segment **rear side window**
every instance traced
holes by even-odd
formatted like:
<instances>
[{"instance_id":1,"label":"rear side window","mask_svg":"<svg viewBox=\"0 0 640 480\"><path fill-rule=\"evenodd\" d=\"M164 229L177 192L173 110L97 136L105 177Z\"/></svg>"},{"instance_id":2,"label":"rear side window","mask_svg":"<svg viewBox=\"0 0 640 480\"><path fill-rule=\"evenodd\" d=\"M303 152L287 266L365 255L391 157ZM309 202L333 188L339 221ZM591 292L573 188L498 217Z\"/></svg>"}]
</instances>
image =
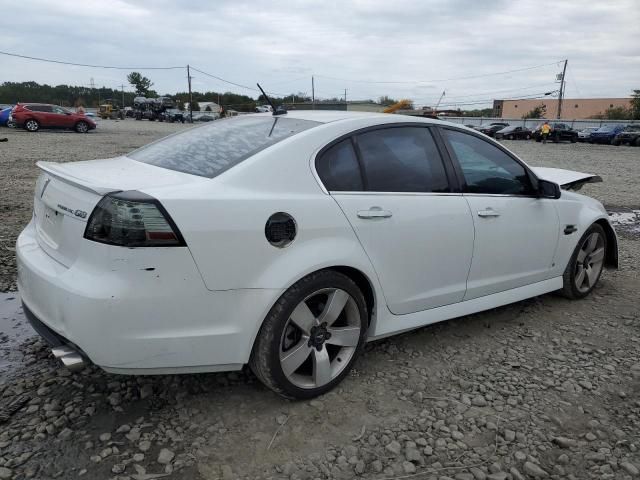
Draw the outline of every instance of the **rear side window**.
<instances>
[{"instance_id":1,"label":"rear side window","mask_svg":"<svg viewBox=\"0 0 640 480\"><path fill-rule=\"evenodd\" d=\"M330 191L359 191L363 190L362 178L360 168L358 162L351 140L349 138L334 145L325 151L316 161L316 169L326 189Z\"/></svg>"},{"instance_id":2,"label":"rear side window","mask_svg":"<svg viewBox=\"0 0 640 480\"><path fill-rule=\"evenodd\" d=\"M362 159L367 190L383 192L450 192L444 166L430 131L423 127L394 127L370 131L358 135L357 140Z\"/></svg>"},{"instance_id":3,"label":"rear side window","mask_svg":"<svg viewBox=\"0 0 640 480\"><path fill-rule=\"evenodd\" d=\"M150 144L129 154L130 158L145 163L173 170L204 177L213 178L259 152L289 137L320 124L319 122L282 117L270 117L247 115L221 120L217 120L207 125L182 132Z\"/></svg>"},{"instance_id":4,"label":"rear side window","mask_svg":"<svg viewBox=\"0 0 640 480\"><path fill-rule=\"evenodd\" d=\"M37 112L52 112L52 107L48 105L26 105L26 106L30 111Z\"/></svg>"}]
</instances>

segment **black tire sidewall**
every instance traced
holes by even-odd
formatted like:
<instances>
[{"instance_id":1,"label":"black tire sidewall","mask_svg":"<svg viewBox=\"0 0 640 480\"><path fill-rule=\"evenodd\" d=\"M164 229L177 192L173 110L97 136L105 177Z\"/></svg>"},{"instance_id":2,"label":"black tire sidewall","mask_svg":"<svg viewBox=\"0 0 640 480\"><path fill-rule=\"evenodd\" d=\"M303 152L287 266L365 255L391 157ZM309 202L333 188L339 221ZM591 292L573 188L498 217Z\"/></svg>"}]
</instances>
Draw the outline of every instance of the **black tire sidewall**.
<instances>
[{"instance_id":1,"label":"black tire sidewall","mask_svg":"<svg viewBox=\"0 0 640 480\"><path fill-rule=\"evenodd\" d=\"M256 339L256 347L260 349L267 360L270 379L264 379L262 374L256 372L261 379L266 380L267 386L273 382L277 392L289 398L302 399L308 399L324 394L336 386L349 372L365 345L369 320L366 303L362 293L355 283L348 277L338 272L330 270L325 270L310 275L302 279L287 290L276 303L268 315L258 335L269 332L267 336ZM301 388L290 382L282 370L279 357L281 337L285 326L292 312L301 301L313 293L324 288L338 288L347 292L355 301L359 309L361 325L360 339L353 356L340 374L329 383L321 387L309 389ZM259 352L253 352L252 357ZM251 361L253 369L255 364Z\"/></svg>"},{"instance_id":2,"label":"black tire sidewall","mask_svg":"<svg viewBox=\"0 0 640 480\"><path fill-rule=\"evenodd\" d=\"M603 238L604 242L605 256L607 249L607 237L603 227L596 223L595 223L585 232L579 240L570 259L569 263L566 268L563 277L563 291L568 298L577 299L583 298L590 294L598 283L604 269L604 264L593 286L587 292L580 292L575 285L575 276L576 272L575 265L581 246L587 237L597 231Z\"/></svg>"},{"instance_id":3,"label":"black tire sidewall","mask_svg":"<svg viewBox=\"0 0 640 480\"><path fill-rule=\"evenodd\" d=\"M87 133L89 129L89 125L85 122L84 121L80 121L76 123L75 128L74 128L77 133ZM86 125L86 130L82 131L78 128L82 124Z\"/></svg>"}]
</instances>

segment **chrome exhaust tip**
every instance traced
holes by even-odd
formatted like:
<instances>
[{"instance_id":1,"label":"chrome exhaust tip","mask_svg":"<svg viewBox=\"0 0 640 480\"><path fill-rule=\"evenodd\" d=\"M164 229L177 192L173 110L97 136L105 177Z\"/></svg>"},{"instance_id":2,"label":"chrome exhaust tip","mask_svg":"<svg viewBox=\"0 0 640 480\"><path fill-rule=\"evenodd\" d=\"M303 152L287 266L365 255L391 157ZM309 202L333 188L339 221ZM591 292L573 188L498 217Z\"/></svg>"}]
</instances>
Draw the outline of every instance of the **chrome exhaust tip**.
<instances>
[{"instance_id":1,"label":"chrome exhaust tip","mask_svg":"<svg viewBox=\"0 0 640 480\"><path fill-rule=\"evenodd\" d=\"M78 371L84 368L87 364L87 362L83 356L71 347L67 345L63 345L51 349L52 354L68 369L72 371Z\"/></svg>"}]
</instances>

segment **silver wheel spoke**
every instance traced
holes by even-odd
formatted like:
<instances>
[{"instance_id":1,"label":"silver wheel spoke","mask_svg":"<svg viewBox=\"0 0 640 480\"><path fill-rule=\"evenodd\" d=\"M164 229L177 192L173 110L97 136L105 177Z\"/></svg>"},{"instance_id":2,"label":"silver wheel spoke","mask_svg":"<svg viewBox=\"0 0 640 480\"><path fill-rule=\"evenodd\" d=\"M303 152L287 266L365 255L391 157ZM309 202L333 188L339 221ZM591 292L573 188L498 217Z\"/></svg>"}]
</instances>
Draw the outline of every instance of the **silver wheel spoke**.
<instances>
[{"instance_id":1,"label":"silver wheel spoke","mask_svg":"<svg viewBox=\"0 0 640 480\"><path fill-rule=\"evenodd\" d=\"M317 387L322 386L329 382L332 376L330 358L324 345L320 351L313 349L313 378L314 382Z\"/></svg>"},{"instance_id":2,"label":"silver wheel spoke","mask_svg":"<svg viewBox=\"0 0 640 480\"><path fill-rule=\"evenodd\" d=\"M284 374L288 376L295 372L309 356L312 349L308 345L308 340L304 337L293 349L281 355L281 363Z\"/></svg>"},{"instance_id":3,"label":"silver wheel spoke","mask_svg":"<svg viewBox=\"0 0 640 480\"><path fill-rule=\"evenodd\" d=\"M585 269L586 274L587 284L591 288L595 283L597 276L597 272L592 268L589 268Z\"/></svg>"},{"instance_id":4,"label":"silver wheel spoke","mask_svg":"<svg viewBox=\"0 0 640 480\"><path fill-rule=\"evenodd\" d=\"M586 272L584 268L585 267L580 266L575 278L576 284L578 288L582 287L582 286L584 282Z\"/></svg>"},{"instance_id":5,"label":"silver wheel spoke","mask_svg":"<svg viewBox=\"0 0 640 480\"><path fill-rule=\"evenodd\" d=\"M603 261L605 252L603 247L593 251L591 255L591 259L592 263L598 263L602 261Z\"/></svg>"},{"instance_id":6,"label":"silver wheel spoke","mask_svg":"<svg viewBox=\"0 0 640 480\"><path fill-rule=\"evenodd\" d=\"M326 340L326 343L339 346L355 346L358 344L360 335L360 327L339 327L335 328L329 328L328 331L332 336Z\"/></svg>"},{"instance_id":7,"label":"silver wheel spoke","mask_svg":"<svg viewBox=\"0 0 640 480\"><path fill-rule=\"evenodd\" d=\"M590 253L594 251L597 245L597 244L599 237L598 233L592 233L589 237L587 243L587 245L585 249L587 253Z\"/></svg>"},{"instance_id":8,"label":"silver wheel spoke","mask_svg":"<svg viewBox=\"0 0 640 480\"><path fill-rule=\"evenodd\" d=\"M336 289L330 295L329 293L327 304L318 319L320 324L326 322L328 326L332 325L336 321L349 299L349 295L343 290Z\"/></svg>"},{"instance_id":9,"label":"silver wheel spoke","mask_svg":"<svg viewBox=\"0 0 640 480\"><path fill-rule=\"evenodd\" d=\"M584 262L584 260L586 257L588 253L583 249L580 249L577 256L577 261L580 263Z\"/></svg>"},{"instance_id":10,"label":"silver wheel spoke","mask_svg":"<svg viewBox=\"0 0 640 480\"><path fill-rule=\"evenodd\" d=\"M317 322L313 314L305 302L299 302L301 303L295 308L290 317L291 321L303 331L304 333L309 334L312 327L316 325Z\"/></svg>"}]
</instances>

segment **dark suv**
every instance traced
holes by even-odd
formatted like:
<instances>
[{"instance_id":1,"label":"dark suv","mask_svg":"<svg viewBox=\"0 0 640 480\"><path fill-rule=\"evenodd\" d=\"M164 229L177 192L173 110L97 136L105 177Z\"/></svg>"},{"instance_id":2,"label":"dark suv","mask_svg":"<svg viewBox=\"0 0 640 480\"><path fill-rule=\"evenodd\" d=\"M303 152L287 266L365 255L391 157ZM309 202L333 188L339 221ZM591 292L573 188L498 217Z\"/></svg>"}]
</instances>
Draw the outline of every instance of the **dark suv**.
<instances>
[{"instance_id":1,"label":"dark suv","mask_svg":"<svg viewBox=\"0 0 640 480\"><path fill-rule=\"evenodd\" d=\"M630 145L640 146L640 124L636 125L629 125L622 131L615 136L612 142L613 145L629 144Z\"/></svg>"},{"instance_id":2,"label":"dark suv","mask_svg":"<svg viewBox=\"0 0 640 480\"><path fill-rule=\"evenodd\" d=\"M83 133L96 128L96 123L83 113L76 113L59 106L49 104L29 103L18 103L13 109L11 113L11 118L17 127L23 128L30 132L35 132L42 128L68 129L72 129L79 133Z\"/></svg>"},{"instance_id":3,"label":"dark suv","mask_svg":"<svg viewBox=\"0 0 640 480\"><path fill-rule=\"evenodd\" d=\"M554 123L549 124L551 128L548 138L548 140L555 142L559 142L563 140L567 140L573 143L578 142L578 132L572 129L569 125L562 123ZM542 139L541 133L542 123L534 131L532 135L536 142L540 142Z\"/></svg>"}]
</instances>

